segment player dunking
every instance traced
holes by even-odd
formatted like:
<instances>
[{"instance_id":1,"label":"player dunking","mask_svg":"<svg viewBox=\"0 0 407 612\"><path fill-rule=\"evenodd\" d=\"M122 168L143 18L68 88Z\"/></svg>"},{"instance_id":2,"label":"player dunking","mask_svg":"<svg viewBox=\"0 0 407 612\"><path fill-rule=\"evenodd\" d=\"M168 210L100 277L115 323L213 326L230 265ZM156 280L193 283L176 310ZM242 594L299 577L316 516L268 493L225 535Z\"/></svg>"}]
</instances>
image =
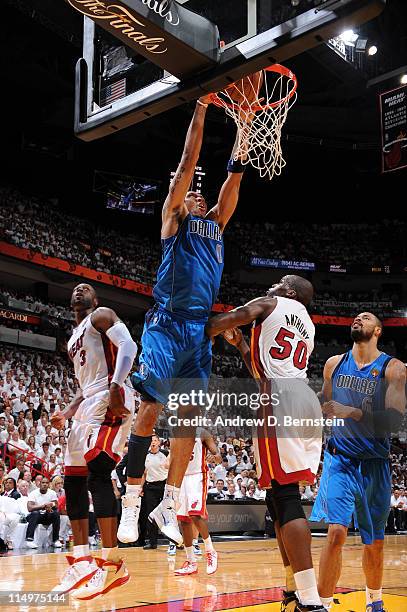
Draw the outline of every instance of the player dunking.
<instances>
[{"instance_id":1,"label":"player dunking","mask_svg":"<svg viewBox=\"0 0 407 612\"><path fill-rule=\"evenodd\" d=\"M141 479L154 425L162 405L166 404L170 393L189 392L193 389L206 389L211 369L211 341L205 336L204 328L218 293L223 269L223 232L236 207L244 168L240 161L231 160L228 165L228 176L220 192L217 204L208 211L204 196L189 190L202 145L204 123L209 97L198 100L188 132L182 157L163 207L161 232L163 256L153 294L156 302L152 310L147 314L142 339L143 350L140 359L140 372L133 376L133 384L141 393L142 400L137 416L134 433L130 437L128 456L127 487L126 494L122 499L123 508L118 537L123 543L137 540L138 534L137 526L140 503ZM172 442L169 472L163 501L149 516L170 540L180 544L182 540L175 513L180 487L194 446L195 429L186 427L176 435ZM196 413L190 407L179 408L178 417L189 417Z\"/></svg>"},{"instance_id":2,"label":"player dunking","mask_svg":"<svg viewBox=\"0 0 407 612\"><path fill-rule=\"evenodd\" d=\"M72 594L76 599L89 600L129 581L129 574L119 554L117 543L117 507L110 474L119 460L129 434L134 411L134 391L124 384L138 350L126 326L118 318L114 311L108 308L99 307L96 293L92 286L84 283L76 286L72 294L71 305L75 314L76 326L68 343L68 353L73 363L79 390L73 401L65 410L54 415L51 420L52 425L59 429L63 428L67 418L73 417L72 428L68 440L65 461L65 480L66 506L74 537L73 556L67 557L69 566L61 581L53 590ZM89 501L88 488L92 495L95 515L98 520L103 546L101 559L90 556L88 539L89 523Z\"/></svg>"},{"instance_id":3,"label":"player dunking","mask_svg":"<svg viewBox=\"0 0 407 612\"><path fill-rule=\"evenodd\" d=\"M331 607L336 586L341 573L342 549L346 539L348 526L355 512L364 548L362 565L366 578L366 612L384 612L382 591L384 534L390 507L391 489L391 474L389 462L390 443L389 434L399 432L406 402L405 388L406 380L406 368L402 362L378 350L377 344L382 332L382 323L373 313L365 312L357 315L351 327L353 346L347 353L331 357L325 364L323 391L323 412L327 415L345 419L345 426L334 426L325 451L321 483L310 520L318 521L323 519L329 524L328 537L321 555L319 578L319 592L327 608Z\"/></svg>"},{"instance_id":4,"label":"player dunking","mask_svg":"<svg viewBox=\"0 0 407 612\"><path fill-rule=\"evenodd\" d=\"M317 398L306 382L308 360L313 350L315 329L305 306L309 304L313 295L313 286L306 280L293 274L283 278L267 292L266 296L258 298L237 309L210 319L206 328L210 338L224 332L227 340L238 348L249 370L258 381L261 392L270 398L272 393L278 392L278 406L266 405L257 416L267 419L268 415L274 416L282 423L285 415L315 419L321 418L320 406ZM282 609L291 612L324 611L318 592L311 554L311 536L300 500L299 481L315 482L321 453L321 429L316 427L306 434L288 430L284 434L282 426L277 437L276 427L257 429L257 455L256 460L260 486L272 489L267 492L267 505L275 526L280 550L286 571L287 587ZM251 351L237 327L253 323Z\"/></svg>"},{"instance_id":5,"label":"player dunking","mask_svg":"<svg viewBox=\"0 0 407 612\"><path fill-rule=\"evenodd\" d=\"M206 430L201 430L196 440L181 487L180 496L180 506L177 513L177 517L181 524L187 560L180 569L176 570L175 574L179 576L194 574L198 573L198 565L196 561L193 544L194 531L192 526L195 526L203 539L207 564L207 574L210 575L216 572L218 563L218 555L214 549L208 528L207 521L208 517L206 505L208 473L208 468L206 460L208 451L220 462L221 458L212 436Z\"/></svg>"}]
</instances>

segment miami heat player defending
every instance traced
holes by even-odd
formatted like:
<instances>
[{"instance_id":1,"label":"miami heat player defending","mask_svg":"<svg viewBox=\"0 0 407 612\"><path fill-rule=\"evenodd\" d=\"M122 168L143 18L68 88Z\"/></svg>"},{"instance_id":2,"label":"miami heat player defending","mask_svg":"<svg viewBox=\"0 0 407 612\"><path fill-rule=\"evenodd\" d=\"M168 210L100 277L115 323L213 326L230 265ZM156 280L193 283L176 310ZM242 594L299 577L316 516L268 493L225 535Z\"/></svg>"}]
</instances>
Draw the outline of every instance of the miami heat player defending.
<instances>
[{"instance_id":1,"label":"miami heat player defending","mask_svg":"<svg viewBox=\"0 0 407 612\"><path fill-rule=\"evenodd\" d=\"M117 544L117 507L110 474L120 459L122 450L129 435L134 412L134 392L125 383L137 352L137 347L125 325L118 318L114 311L108 308L99 307L95 290L89 284L80 284L73 290L71 304L77 325L68 343L68 353L73 362L76 378L80 387L75 398L65 410L54 415L51 421L53 426L59 429L63 427L67 418L73 417L72 428L68 440L65 458L65 481L66 505L74 537L73 556L67 557L69 566L60 583L52 590L62 592L70 592L76 599L89 600L127 582L129 575L119 555ZM88 540L89 512L89 501L88 488L92 495L95 513L102 537L102 559L90 557Z\"/></svg>"},{"instance_id":2,"label":"miami heat player defending","mask_svg":"<svg viewBox=\"0 0 407 612\"><path fill-rule=\"evenodd\" d=\"M180 576L198 573L198 566L194 552L193 541L193 524L197 528L204 542L207 565L207 574L211 575L216 572L218 563L218 556L213 546L207 523L208 515L206 506L208 474L207 457L208 450L220 463L221 458L212 436L206 430L200 430L194 446L180 490L180 506L177 512L177 517L181 524L187 559L181 568L175 571L176 575Z\"/></svg>"},{"instance_id":3,"label":"miami heat player defending","mask_svg":"<svg viewBox=\"0 0 407 612\"><path fill-rule=\"evenodd\" d=\"M321 418L321 409L317 397L308 386L306 380L308 361L314 346L315 328L305 307L312 301L313 287L307 280L294 275L284 277L268 291L266 296L258 298L237 309L210 319L206 327L207 333L211 338L223 332L227 340L238 348L250 372L259 382L260 391L269 397L277 391L279 402L278 406L265 405L257 416L265 418L265 426L257 429L257 452L256 463L258 467L259 485L268 489L267 505L274 522L287 578L287 589L282 609L290 612L325 611L319 596L311 554L311 536L300 500L299 481L314 483L320 461L322 441L322 429L318 423ZM295 429L283 428L284 415L310 419L316 423L315 427ZM233 328L253 323L251 352L240 331ZM276 417L280 427L267 427L269 415Z\"/></svg>"},{"instance_id":4,"label":"miami heat player defending","mask_svg":"<svg viewBox=\"0 0 407 612\"><path fill-rule=\"evenodd\" d=\"M124 543L137 540L141 484L147 454L151 441L152 432L162 405L167 403L169 394L206 390L211 369L211 344L204 331L205 325L217 296L221 280L224 263L223 233L236 208L244 167L240 160L231 159L228 164L228 175L220 191L217 204L209 210L204 197L200 194L189 190L201 149L205 117L209 99L202 98L198 101L188 132L182 157L163 207L161 236L163 251L162 262L157 273L157 282L154 288L155 307L147 313L142 339L143 350L140 359L140 371L132 376L133 385L141 394L142 401L136 418L135 429L129 440L126 495L122 499L123 509L117 538ZM180 487L194 446L195 428L179 428L175 435L172 446L169 471L163 500L149 517L168 538L177 544L183 542L175 515ZM197 406L181 406L178 411L179 420L195 416Z\"/></svg>"}]
</instances>

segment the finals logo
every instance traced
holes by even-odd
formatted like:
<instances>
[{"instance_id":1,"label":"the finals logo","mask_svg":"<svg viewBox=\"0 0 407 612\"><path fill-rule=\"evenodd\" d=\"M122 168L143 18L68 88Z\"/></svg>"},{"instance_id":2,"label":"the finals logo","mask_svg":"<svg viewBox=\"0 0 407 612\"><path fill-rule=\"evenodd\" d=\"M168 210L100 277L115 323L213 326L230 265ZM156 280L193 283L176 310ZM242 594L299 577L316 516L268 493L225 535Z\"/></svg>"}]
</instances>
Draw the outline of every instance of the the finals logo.
<instances>
[{"instance_id":1,"label":"the finals logo","mask_svg":"<svg viewBox=\"0 0 407 612\"><path fill-rule=\"evenodd\" d=\"M118 3L111 4L98 0L67 0L72 7L79 12L95 21L101 20L108 21L110 26L114 29L118 30L131 41L136 43L143 47L149 52L153 54L162 54L167 52L167 48L165 39L161 37L150 37L144 32L139 30L146 28L146 24L138 19L125 7ZM162 13L159 14L164 17Z\"/></svg>"}]
</instances>

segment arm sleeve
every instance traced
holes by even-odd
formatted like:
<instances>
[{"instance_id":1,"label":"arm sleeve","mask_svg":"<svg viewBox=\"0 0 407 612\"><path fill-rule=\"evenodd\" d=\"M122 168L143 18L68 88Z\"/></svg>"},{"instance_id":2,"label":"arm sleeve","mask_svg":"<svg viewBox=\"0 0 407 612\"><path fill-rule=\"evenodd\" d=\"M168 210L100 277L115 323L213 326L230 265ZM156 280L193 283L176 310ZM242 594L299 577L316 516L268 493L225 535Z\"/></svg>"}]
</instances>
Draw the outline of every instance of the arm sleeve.
<instances>
[{"instance_id":1,"label":"arm sleeve","mask_svg":"<svg viewBox=\"0 0 407 612\"><path fill-rule=\"evenodd\" d=\"M130 372L135 358L137 354L137 345L133 340L124 322L118 321L106 331L106 334L111 341L118 349L115 368L112 379L112 382L122 385Z\"/></svg>"}]
</instances>

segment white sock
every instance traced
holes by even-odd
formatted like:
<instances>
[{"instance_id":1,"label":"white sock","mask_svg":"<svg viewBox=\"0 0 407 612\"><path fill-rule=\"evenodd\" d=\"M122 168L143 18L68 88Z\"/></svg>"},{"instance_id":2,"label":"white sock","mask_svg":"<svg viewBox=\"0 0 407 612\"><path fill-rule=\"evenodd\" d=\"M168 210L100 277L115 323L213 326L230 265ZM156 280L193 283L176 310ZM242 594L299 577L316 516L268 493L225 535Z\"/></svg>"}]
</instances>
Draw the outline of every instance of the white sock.
<instances>
[{"instance_id":1,"label":"white sock","mask_svg":"<svg viewBox=\"0 0 407 612\"><path fill-rule=\"evenodd\" d=\"M382 589L376 590L369 589L366 585L366 603L367 605L377 601L382 601L383 597L382 594Z\"/></svg>"},{"instance_id":2,"label":"white sock","mask_svg":"<svg viewBox=\"0 0 407 612\"><path fill-rule=\"evenodd\" d=\"M333 601L333 597L331 597L325 598L321 597L321 601L324 607L329 611L331 608Z\"/></svg>"},{"instance_id":3,"label":"white sock","mask_svg":"<svg viewBox=\"0 0 407 612\"><path fill-rule=\"evenodd\" d=\"M205 552L213 552L214 550L214 549L211 538L209 535L208 538L203 540L205 548Z\"/></svg>"},{"instance_id":4,"label":"white sock","mask_svg":"<svg viewBox=\"0 0 407 612\"><path fill-rule=\"evenodd\" d=\"M126 494L135 494L138 498L143 487L139 484L127 484L126 487Z\"/></svg>"},{"instance_id":5,"label":"white sock","mask_svg":"<svg viewBox=\"0 0 407 612\"><path fill-rule=\"evenodd\" d=\"M114 546L116 547L108 548L104 548L103 546L102 550L101 555L104 560L114 561L115 562L120 560L120 556L118 546Z\"/></svg>"},{"instance_id":6,"label":"white sock","mask_svg":"<svg viewBox=\"0 0 407 612\"><path fill-rule=\"evenodd\" d=\"M176 487L175 486L166 484L165 486L164 497L168 497L172 499L176 502L179 500L180 488Z\"/></svg>"},{"instance_id":7,"label":"white sock","mask_svg":"<svg viewBox=\"0 0 407 612\"><path fill-rule=\"evenodd\" d=\"M303 605L321 605L321 600L318 593L316 577L314 569L311 568L294 574L294 577L297 589L298 597L300 601Z\"/></svg>"},{"instance_id":8,"label":"white sock","mask_svg":"<svg viewBox=\"0 0 407 612\"><path fill-rule=\"evenodd\" d=\"M185 547L186 554L187 558L188 561L192 563L196 562L196 560L195 555L193 550L193 546L189 546L191 547Z\"/></svg>"},{"instance_id":9,"label":"white sock","mask_svg":"<svg viewBox=\"0 0 407 612\"><path fill-rule=\"evenodd\" d=\"M193 539L192 544L194 545L192 546L197 546L199 545L198 540L199 539Z\"/></svg>"},{"instance_id":10,"label":"white sock","mask_svg":"<svg viewBox=\"0 0 407 612\"><path fill-rule=\"evenodd\" d=\"M73 555L76 559L77 558L90 555L90 551L89 544L86 544L82 545L74 545L73 550Z\"/></svg>"}]
</instances>

